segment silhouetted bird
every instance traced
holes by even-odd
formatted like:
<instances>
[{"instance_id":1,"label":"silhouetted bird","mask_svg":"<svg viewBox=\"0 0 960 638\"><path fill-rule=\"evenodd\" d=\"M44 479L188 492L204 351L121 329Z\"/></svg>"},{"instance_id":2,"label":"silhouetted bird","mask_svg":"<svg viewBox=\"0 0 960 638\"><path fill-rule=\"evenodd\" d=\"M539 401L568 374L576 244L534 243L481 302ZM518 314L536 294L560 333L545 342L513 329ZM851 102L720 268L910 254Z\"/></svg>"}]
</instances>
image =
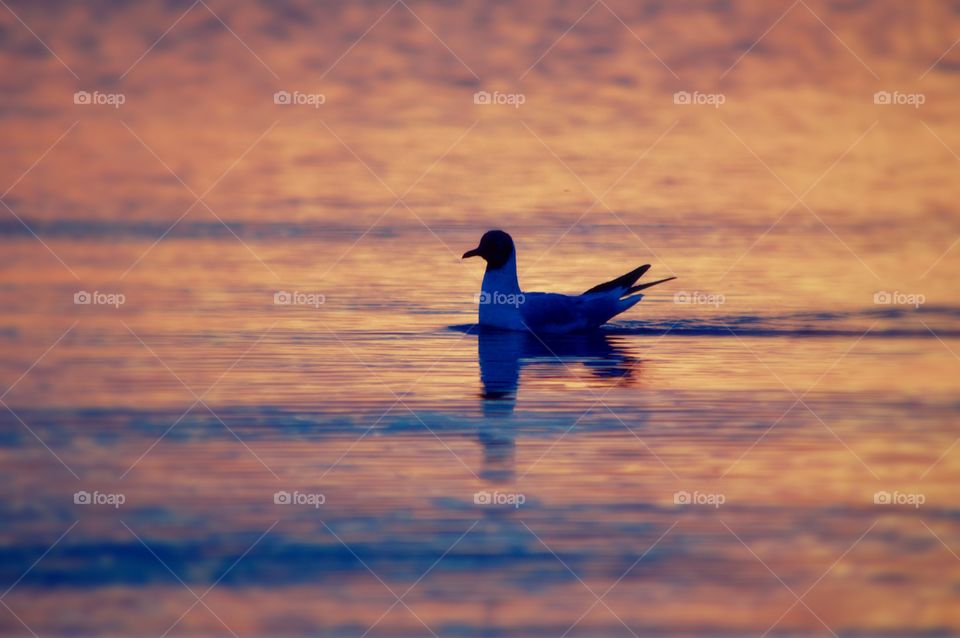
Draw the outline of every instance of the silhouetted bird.
<instances>
[{"instance_id":1,"label":"silhouetted bird","mask_svg":"<svg viewBox=\"0 0 960 638\"><path fill-rule=\"evenodd\" d=\"M579 295L521 291L518 280L516 252L512 237L502 230L491 230L484 234L478 247L463 254L463 258L481 256L487 263L479 297L479 322L481 326L511 330L525 330L537 333L566 333L596 328L639 302L644 297L639 291L676 278L672 277L636 285L636 281L650 268L649 264L641 266L613 280L596 286Z\"/></svg>"}]
</instances>

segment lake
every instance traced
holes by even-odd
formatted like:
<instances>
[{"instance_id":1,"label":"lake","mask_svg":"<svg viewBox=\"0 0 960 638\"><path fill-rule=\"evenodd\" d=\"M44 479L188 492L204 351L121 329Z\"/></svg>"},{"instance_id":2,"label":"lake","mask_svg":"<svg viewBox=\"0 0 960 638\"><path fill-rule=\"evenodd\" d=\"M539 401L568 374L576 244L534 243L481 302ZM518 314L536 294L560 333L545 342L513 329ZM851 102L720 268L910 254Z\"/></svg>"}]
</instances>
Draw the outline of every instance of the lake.
<instances>
[{"instance_id":1,"label":"lake","mask_svg":"<svg viewBox=\"0 0 960 638\"><path fill-rule=\"evenodd\" d=\"M5 218L0 221L0 474L0 631L7 635L618 636L954 635L960 632L960 427L960 306L956 301L960 129L956 128L958 15L944 7L843 3L749 7L739 3L368 3L340 7L192 5L60 7L14 3L11 7L61 59L53 57L8 10L2 50L11 65L2 115ZM475 323L482 263L459 259L491 227L514 235L524 289L578 293L648 262L651 278L678 276L596 333L553 337L479 330ZM880 89L926 96L923 105L874 102ZM79 90L126 96L122 105L71 102ZM676 91L724 98L684 104ZM479 90L515 97L476 103Z\"/></svg>"}]
</instances>

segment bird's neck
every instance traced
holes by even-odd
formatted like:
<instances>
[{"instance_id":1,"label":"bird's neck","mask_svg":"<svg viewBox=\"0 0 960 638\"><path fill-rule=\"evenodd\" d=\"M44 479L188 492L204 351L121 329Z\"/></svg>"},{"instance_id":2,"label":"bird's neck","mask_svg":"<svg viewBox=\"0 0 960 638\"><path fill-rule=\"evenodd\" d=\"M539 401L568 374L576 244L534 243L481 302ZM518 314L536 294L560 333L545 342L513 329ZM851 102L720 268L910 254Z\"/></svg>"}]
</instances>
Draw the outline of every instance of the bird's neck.
<instances>
[{"instance_id":1,"label":"bird's neck","mask_svg":"<svg viewBox=\"0 0 960 638\"><path fill-rule=\"evenodd\" d=\"M482 291L491 295L498 293L506 295L515 295L520 293L520 290L517 273L516 253L514 252L500 268L494 269L487 268L482 283Z\"/></svg>"}]
</instances>

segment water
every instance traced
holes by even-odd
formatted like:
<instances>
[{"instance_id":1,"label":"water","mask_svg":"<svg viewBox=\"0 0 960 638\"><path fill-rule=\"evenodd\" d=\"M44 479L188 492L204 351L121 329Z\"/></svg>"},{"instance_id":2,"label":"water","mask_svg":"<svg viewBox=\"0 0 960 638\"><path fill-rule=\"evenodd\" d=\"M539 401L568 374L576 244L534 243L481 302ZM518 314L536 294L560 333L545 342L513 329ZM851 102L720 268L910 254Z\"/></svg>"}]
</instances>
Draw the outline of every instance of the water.
<instances>
[{"instance_id":1,"label":"water","mask_svg":"<svg viewBox=\"0 0 960 638\"><path fill-rule=\"evenodd\" d=\"M2 124L10 140L0 160L12 214L0 223L0 390L6 409L0 410L0 633L18 635L628 636L633 635L954 635L960 632L960 533L957 381L960 317L955 295L957 215L954 53L919 78L955 38L956 17L945 8L798 6L739 64L738 56L780 16L781 8L608 3L680 77L662 66L599 4L521 81L519 77L584 10L565 5L461 3L411 6L462 59L452 56L404 6L396 5L348 56L333 63L387 7L371 3L322 8L210 7L238 32L267 68L199 5L140 64L127 68L188 6L127 13L73 7L70 21L24 4L13 7L82 78L28 45L29 33L6 16L4 51L13 60ZM482 265L458 260L492 226L514 234L524 288L577 293L647 262L653 277L678 276L597 334L548 338L481 331L473 323ZM923 109L877 107L873 71L930 96ZM72 105L70 93L98 86L130 95L121 110ZM722 109L678 107L672 92L717 85L728 97ZM475 89L524 91L521 109L474 106ZM277 107L274 90L326 92L323 109ZM77 291L124 296L118 305L74 304ZM886 40L869 27L882 14L898 28ZM275 304L277 293L298 293L305 304ZM815 16L833 26L860 62ZM78 491L103 503L74 503Z\"/></svg>"},{"instance_id":2,"label":"water","mask_svg":"<svg viewBox=\"0 0 960 638\"><path fill-rule=\"evenodd\" d=\"M478 331L471 321L476 267L457 264L441 250L424 250L427 267L393 257L369 284L356 285L347 274L325 280L322 306L274 306L274 287L240 284L233 268L217 266L236 239L168 239L158 252L182 265L123 285L126 302L118 308L72 307L69 282L53 267L43 272L61 280L43 312L24 302L7 313L5 376L11 383L64 331L74 326L5 398L17 414L3 414L3 582L17 585L3 600L30 626L44 633L164 633L211 586L210 595L178 621L172 634L289 634L360 635L389 609L369 635L459 635L559 635L576 623L570 635L683 634L775 632L913 632L921 608L934 628L948 628L957 568L948 548L957 534L955 357L959 309L929 305L918 309L860 304L858 309L737 312L733 298L718 306L676 305L669 291L654 292L636 311L596 335L548 338ZM393 245L412 245L419 230L396 228L364 249L384 257ZM253 244L260 254L309 254L309 242L268 239ZM73 504L77 490L125 495L121 507ZM922 507L873 504L880 490L924 495ZM274 504L277 491L323 494L322 506ZM476 493L506 500L522 498L520 506L476 504ZM166 284L192 261L193 284ZM523 243L550 242L552 234L527 232ZM12 250L36 250L25 239L7 239ZM11 613L3 626L13 634L24 630ZM604 240L614 253L621 241L611 229ZM678 491L704 504L675 504ZM583 275L557 258L556 269ZM98 240L78 243L94 253Z\"/></svg>"}]
</instances>

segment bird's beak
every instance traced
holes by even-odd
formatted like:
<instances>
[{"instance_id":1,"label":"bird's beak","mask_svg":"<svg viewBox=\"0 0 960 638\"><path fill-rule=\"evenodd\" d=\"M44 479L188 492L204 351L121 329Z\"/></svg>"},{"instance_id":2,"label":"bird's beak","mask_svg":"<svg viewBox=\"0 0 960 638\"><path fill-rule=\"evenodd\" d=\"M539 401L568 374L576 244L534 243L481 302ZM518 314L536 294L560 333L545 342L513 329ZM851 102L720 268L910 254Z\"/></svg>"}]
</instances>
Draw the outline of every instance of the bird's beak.
<instances>
[{"instance_id":1,"label":"bird's beak","mask_svg":"<svg viewBox=\"0 0 960 638\"><path fill-rule=\"evenodd\" d=\"M470 257L479 256L480 256L479 248L475 248L466 252L462 255L461 259L465 259Z\"/></svg>"}]
</instances>

